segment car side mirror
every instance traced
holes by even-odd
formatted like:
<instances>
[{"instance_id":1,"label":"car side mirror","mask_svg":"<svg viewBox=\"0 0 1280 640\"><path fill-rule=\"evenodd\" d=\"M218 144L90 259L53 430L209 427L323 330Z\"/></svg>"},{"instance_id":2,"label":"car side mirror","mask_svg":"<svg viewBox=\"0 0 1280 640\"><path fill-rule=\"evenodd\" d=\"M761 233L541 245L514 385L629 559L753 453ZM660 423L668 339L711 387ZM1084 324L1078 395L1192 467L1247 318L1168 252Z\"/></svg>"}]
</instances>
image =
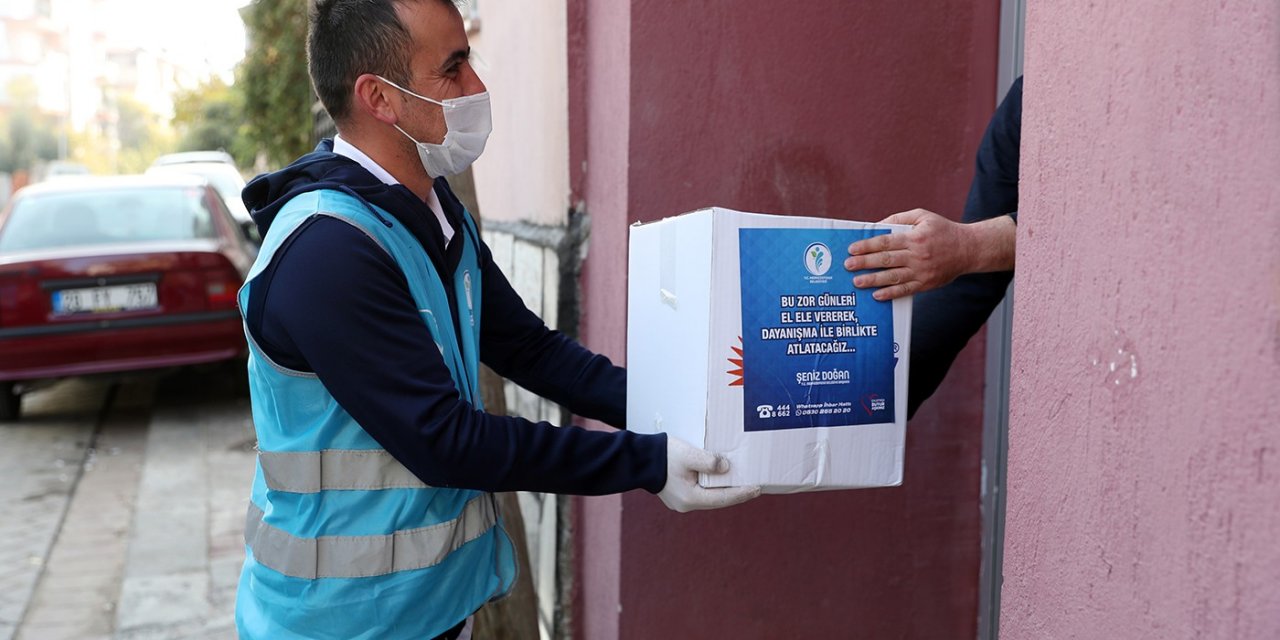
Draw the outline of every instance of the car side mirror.
<instances>
[{"instance_id":1,"label":"car side mirror","mask_svg":"<svg viewBox=\"0 0 1280 640\"><path fill-rule=\"evenodd\" d=\"M247 240L255 245L260 245L262 239L256 223L252 220L240 221L240 225L242 233Z\"/></svg>"}]
</instances>

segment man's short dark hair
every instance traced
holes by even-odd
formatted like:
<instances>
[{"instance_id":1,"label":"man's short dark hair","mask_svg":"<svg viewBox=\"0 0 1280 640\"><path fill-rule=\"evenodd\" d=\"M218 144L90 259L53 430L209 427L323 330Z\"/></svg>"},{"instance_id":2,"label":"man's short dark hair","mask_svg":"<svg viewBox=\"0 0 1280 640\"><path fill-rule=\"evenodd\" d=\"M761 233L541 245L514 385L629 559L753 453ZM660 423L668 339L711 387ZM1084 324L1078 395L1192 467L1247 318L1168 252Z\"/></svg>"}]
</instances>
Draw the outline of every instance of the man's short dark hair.
<instances>
[{"instance_id":1,"label":"man's short dark hair","mask_svg":"<svg viewBox=\"0 0 1280 640\"><path fill-rule=\"evenodd\" d=\"M334 122L342 122L350 115L353 86L357 76L366 73L379 74L402 86L410 85L411 35L397 14L397 8L403 3L423 0L315 0L310 7L307 47L308 70L317 96ZM453 6L453 0L441 0Z\"/></svg>"}]
</instances>

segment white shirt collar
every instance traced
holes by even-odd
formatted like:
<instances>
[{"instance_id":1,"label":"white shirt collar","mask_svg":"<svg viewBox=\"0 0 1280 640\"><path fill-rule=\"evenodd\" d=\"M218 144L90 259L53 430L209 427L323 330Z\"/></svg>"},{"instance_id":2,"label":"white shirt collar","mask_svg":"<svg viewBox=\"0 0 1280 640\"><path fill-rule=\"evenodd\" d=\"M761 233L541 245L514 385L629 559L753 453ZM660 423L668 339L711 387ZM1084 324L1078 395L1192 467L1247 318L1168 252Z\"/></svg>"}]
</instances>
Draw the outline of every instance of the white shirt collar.
<instances>
[{"instance_id":1,"label":"white shirt collar","mask_svg":"<svg viewBox=\"0 0 1280 640\"><path fill-rule=\"evenodd\" d=\"M359 164L386 185L397 185L401 183L388 172L366 154L339 135L335 135L333 141L333 153L352 159ZM449 244L454 234L454 229L445 216L440 201L433 188L428 195L426 203L438 220L445 238L445 247Z\"/></svg>"}]
</instances>

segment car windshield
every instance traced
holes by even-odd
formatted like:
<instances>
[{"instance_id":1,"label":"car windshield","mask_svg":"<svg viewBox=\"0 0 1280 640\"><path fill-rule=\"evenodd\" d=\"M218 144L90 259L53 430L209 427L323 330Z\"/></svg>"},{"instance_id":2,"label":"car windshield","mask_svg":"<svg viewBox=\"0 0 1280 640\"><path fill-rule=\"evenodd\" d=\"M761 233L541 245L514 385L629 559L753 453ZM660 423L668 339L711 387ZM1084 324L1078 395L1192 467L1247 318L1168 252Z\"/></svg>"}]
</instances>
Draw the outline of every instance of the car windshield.
<instances>
[{"instance_id":1,"label":"car windshield","mask_svg":"<svg viewBox=\"0 0 1280 640\"><path fill-rule=\"evenodd\" d=\"M189 187L150 187L146 188L93 190L36 194L27 196L16 203L0 233L0 252L75 246L197 239L217 237L213 219L201 190Z\"/></svg>"}]
</instances>

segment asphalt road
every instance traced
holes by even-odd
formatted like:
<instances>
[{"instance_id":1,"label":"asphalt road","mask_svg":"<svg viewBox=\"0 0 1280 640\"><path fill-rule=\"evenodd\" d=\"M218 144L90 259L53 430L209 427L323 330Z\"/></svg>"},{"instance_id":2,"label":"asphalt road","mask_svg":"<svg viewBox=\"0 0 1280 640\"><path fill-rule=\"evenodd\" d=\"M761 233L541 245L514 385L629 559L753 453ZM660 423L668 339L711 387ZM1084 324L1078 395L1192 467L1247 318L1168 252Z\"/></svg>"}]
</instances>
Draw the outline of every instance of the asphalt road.
<instances>
[{"instance_id":1,"label":"asphalt road","mask_svg":"<svg viewBox=\"0 0 1280 640\"><path fill-rule=\"evenodd\" d=\"M235 638L232 616L235 588L243 555L243 522L254 465L254 440L242 367L224 366L157 375L66 380L26 396L23 421L0 424L0 632L0 639L117 638Z\"/></svg>"}]
</instances>

